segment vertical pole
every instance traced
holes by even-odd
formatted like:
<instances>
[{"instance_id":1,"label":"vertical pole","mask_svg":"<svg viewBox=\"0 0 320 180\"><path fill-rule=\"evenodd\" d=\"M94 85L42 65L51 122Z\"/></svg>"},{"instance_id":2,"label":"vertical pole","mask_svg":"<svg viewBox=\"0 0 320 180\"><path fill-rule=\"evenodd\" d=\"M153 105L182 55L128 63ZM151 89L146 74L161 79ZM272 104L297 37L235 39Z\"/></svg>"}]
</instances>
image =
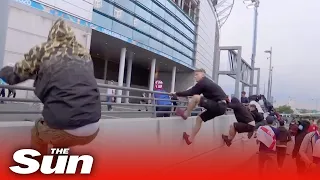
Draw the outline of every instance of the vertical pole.
<instances>
[{"instance_id":1,"label":"vertical pole","mask_svg":"<svg viewBox=\"0 0 320 180\"><path fill-rule=\"evenodd\" d=\"M191 19L191 14L192 2L190 0L188 7L189 7L188 14Z\"/></svg>"},{"instance_id":2,"label":"vertical pole","mask_svg":"<svg viewBox=\"0 0 320 180\"><path fill-rule=\"evenodd\" d=\"M257 95L260 94L260 68L258 68L257 71L258 71L257 74L257 82L256 93Z\"/></svg>"},{"instance_id":3,"label":"vertical pole","mask_svg":"<svg viewBox=\"0 0 320 180\"><path fill-rule=\"evenodd\" d=\"M104 84L107 84L107 69L108 65L108 61L106 58L105 62L104 71Z\"/></svg>"},{"instance_id":4,"label":"vertical pole","mask_svg":"<svg viewBox=\"0 0 320 180\"><path fill-rule=\"evenodd\" d=\"M174 66L172 70L172 74L171 85L171 91L169 92L175 92L175 88L176 76L176 66Z\"/></svg>"},{"instance_id":5,"label":"vertical pole","mask_svg":"<svg viewBox=\"0 0 320 180\"><path fill-rule=\"evenodd\" d=\"M268 86L267 97L269 101L271 97L271 78L272 64L272 46L270 52L269 70Z\"/></svg>"},{"instance_id":6,"label":"vertical pole","mask_svg":"<svg viewBox=\"0 0 320 180\"><path fill-rule=\"evenodd\" d=\"M118 86L121 87L123 86L124 73L125 65L126 52L126 48L122 48L121 50L120 59L119 69L118 78ZM122 95L122 90L117 90L117 91L116 95L118 96ZM116 103L121 103L121 97L117 97L116 99Z\"/></svg>"},{"instance_id":7,"label":"vertical pole","mask_svg":"<svg viewBox=\"0 0 320 180\"><path fill-rule=\"evenodd\" d=\"M255 5L254 12L254 28L253 33L254 31L253 38L252 54L251 61L251 67L252 69L250 77L250 84L251 86L249 88L249 95L252 95L253 91L254 77L255 60L256 54L257 38L257 29L258 13L259 1L257 1Z\"/></svg>"},{"instance_id":8,"label":"vertical pole","mask_svg":"<svg viewBox=\"0 0 320 180\"><path fill-rule=\"evenodd\" d=\"M242 59L241 57L242 51L242 47L238 47L237 60L236 75L235 89L234 96L235 97L240 99L240 95L239 91L240 87L241 69L241 63Z\"/></svg>"},{"instance_id":9,"label":"vertical pole","mask_svg":"<svg viewBox=\"0 0 320 180\"><path fill-rule=\"evenodd\" d=\"M149 84L149 90L152 91L153 91L154 87L155 70L156 66L156 59L154 59L156 58L152 59L150 71ZM153 111L154 109L153 117L156 117L156 103L154 95L154 93L150 93L149 96L149 98L152 98L151 102L153 105Z\"/></svg>"},{"instance_id":10,"label":"vertical pole","mask_svg":"<svg viewBox=\"0 0 320 180\"><path fill-rule=\"evenodd\" d=\"M6 41L8 25L9 11L9 0L1 0L0 13L0 48L0 68L2 68L4 66L5 50Z\"/></svg>"},{"instance_id":11,"label":"vertical pole","mask_svg":"<svg viewBox=\"0 0 320 180\"><path fill-rule=\"evenodd\" d=\"M129 57L127 63L127 72L126 83L126 87L129 88L130 88L131 84L132 68L133 57L134 53L132 52L130 52ZM128 89L126 92L126 96L129 96L130 95L130 91ZM125 101L125 103L129 103L129 98L126 98Z\"/></svg>"},{"instance_id":12,"label":"vertical pole","mask_svg":"<svg viewBox=\"0 0 320 180\"><path fill-rule=\"evenodd\" d=\"M156 63L156 59L152 59L150 71L149 86L149 90L152 91L153 91L154 87L154 83L155 71Z\"/></svg>"}]
</instances>

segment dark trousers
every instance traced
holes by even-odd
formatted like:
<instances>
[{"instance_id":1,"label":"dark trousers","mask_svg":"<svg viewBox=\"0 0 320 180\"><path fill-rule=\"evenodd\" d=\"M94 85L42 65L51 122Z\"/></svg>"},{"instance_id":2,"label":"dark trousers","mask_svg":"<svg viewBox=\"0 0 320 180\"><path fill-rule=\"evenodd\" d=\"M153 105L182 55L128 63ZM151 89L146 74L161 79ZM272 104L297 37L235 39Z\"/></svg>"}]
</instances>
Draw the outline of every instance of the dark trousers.
<instances>
[{"instance_id":1,"label":"dark trousers","mask_svg":"<svg viewBox=\"0 0 320 180\"><path fill-rule=\"evenodd\" d=\"M1 89L0 95L2 96L0 97L5 97L5 89Z\"/></svg>"},{"instance_id":2,"label":"dark trousers","mask_svg":"<svg viewBox=\"0 0 320 180\"><path fill-rule=\"evenodd\" d=\"M283 166L283 165L286 155L287 148L285 147L276 147L277 153L277 163L279 168L282 168Z\"/></svg>"},{"instance_id":3,"label":"dark trousers","mask_svg":"<svg viewBox=\"0 0 320 180\"><path fill-rule=\"evenodd\" d=\"M170 113L158 113L157 112L156 117L170 117L170 115L171 107L156 107L156 111L167 111Z\"/></svg>"}]
</instances>

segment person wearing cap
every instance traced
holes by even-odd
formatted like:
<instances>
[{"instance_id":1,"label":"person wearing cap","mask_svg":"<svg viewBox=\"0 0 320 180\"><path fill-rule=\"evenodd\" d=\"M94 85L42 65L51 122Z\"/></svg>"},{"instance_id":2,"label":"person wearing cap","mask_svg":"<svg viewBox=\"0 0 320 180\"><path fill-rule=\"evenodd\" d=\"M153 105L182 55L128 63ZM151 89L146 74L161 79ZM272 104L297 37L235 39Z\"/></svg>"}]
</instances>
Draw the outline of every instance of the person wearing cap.
<instances>
[{"instance_id":1,"label":"person wearing cap","mask_svg":"<svg viewBox=\"0 0 320 180\"><path fill-rule=\"evenodd\" d=\"M185 97L192 96L191 100L188 105L187 110L183 110L177 107L176 114L180 116L185 120L191 115L191 113L197 105L206 109L207 110L203 112L197 116L195 125L193 126L191 137L185 132L183 133L183 137L187 144L190 145L201 128L202 122L206 122L219 116L224 115L227 109L227 101L226 103L227 95L220 86L205 76L206 74L205 69L198 69L194 71L194 76L197 83L193 87L188 90L180 92L172 93L174 96L174 94L181 97Z\"/></svg>"},{"instance_id":2,"label":"person wearing cap","mask_svg":"<svg viewBox=\"0 0 320 180\"><path fill-rule=\"evenodd\" d=\"M277 152L277 157L278 169L281 170L283 166L284 161L287 153L287 143L291 141L292 139L289 131L284 127L285 123L285 121L281 121L279 122L280 126L278 129L279 133L277 140L277 144L276 148Z\"/></svg>"},{"instance_id":3,"label":"person wearing cap","mask_svg":"<svg viewBox=\"0 0 320 180\"><path fill-rule=\"evenodd\" d=\"M271 126L275 120L275 117L269 115L266 119L267 125L259 127L257 131L257 142L259 145L259 152L258 159L259 173L261 176L264 172L266 163L271 164L273 164L275 156L276 156L276 141L279 135L279 130Z\"/></svg>"},{"instance_id":4,"label":"person wearing cap","mask_svg":"<svg viewBox=\"0 0 320 180\"><path fill-rule=\"evenodd\" d=\"M303 160L299 152L300 150L301 145L305 136L308 134L308 130L310 125L310 122L307 120L302 120L298 121L298 129L297 133L295 137L295 142L294 147L292 153L292 158L294 158L296 162L297 170L297 172L299 176L303 176L305 173L307 169L307 164Z\"/></svg>"},{"instance_id":5,"label":"person wearing cap","mask_svg":"<svg viewBox=\"0 0 320 180\"><path fill-rule=\"evenodd\" d=\"M172 104L171 99L169 95L163 88L163 81L159 80L158 79L155 83L155 91L159 92L163 92L161 93L155 93L154 96L156 99L155 101L157 106L156 107L156 112L157 112L156 116L159 117L170 117L170 113L172 106ZM160 113L158 113L158 111L163 111ZM167 111L169 113L164 113Z\"/></svg>"}]
</instances>

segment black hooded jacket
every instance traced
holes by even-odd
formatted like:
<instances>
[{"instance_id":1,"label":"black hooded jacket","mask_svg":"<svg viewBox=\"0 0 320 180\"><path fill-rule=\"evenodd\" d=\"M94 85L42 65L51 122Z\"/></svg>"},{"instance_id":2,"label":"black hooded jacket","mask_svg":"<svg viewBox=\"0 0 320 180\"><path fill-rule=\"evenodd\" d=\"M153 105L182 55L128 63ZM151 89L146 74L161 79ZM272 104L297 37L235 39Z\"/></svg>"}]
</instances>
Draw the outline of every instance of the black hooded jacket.
<instances>
[{"instance_id":1,"label":"black hooded jacket","mask_svg":"<svg viewBox=\"0 0 320 180\"><path fill-rule=\"evenodd\" d=\"M294 148L292 153L292 157L295 158L299 158L298 156L300 147L303 140L306 135L307 133L308 135L308 131L310 124L310 122L306 120L301 120L303 121L299 121L299 125L302 125L303 127L303 129L301 130L299 129L296 136L295 137L295 143Z\"/></svg>"},{"instance_id":2,"label":"black hooded jacket","mask_svg":"<svg viewBox=\"0 0 320 180\"><path fill-rule=\"evenodd\" d=\"M255 111L251 111L251 113L255 121L256 122L260 122L264 120L264 118L263 114L259 113L257 109L253 110Z\"/></svg>"},{"instance_id":3,"label":"black hooded jacket","mask_svg":"<svg viewBox=\"0 0 320 180\"><path fill-rule=\"evenodd\" d=\"M232 109L233 109L235 116L238 122L246 123L247 124L253 121L254 121L254 119L250 112L237 98L233 97L231 100L231 103L228 104L228 107Z\"/></svg>"}]
</instances>

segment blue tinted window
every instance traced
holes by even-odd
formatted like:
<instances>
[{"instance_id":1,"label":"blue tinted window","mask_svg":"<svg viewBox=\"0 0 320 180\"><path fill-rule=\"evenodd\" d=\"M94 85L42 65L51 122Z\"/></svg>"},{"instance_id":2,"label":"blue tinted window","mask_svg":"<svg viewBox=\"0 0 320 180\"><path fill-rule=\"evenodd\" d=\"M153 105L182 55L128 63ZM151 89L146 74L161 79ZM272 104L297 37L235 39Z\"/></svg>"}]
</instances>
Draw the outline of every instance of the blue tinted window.
<instances>
[{"instance_id":1,"label":"blue tinted window","mask_svg":"<svg viewBox=\"0 0 320 180\"><path fill-rule=\"evenodd\" d=\"M114 0L116 3L125 8L133 12L134 10L135 5L132 1L128 0Z\"/></svg>"},{"instance_id":2,"label":"blue tinted window","mask_svg":"<svg viewBox=\"0 0 320 180\"><path fill-rule=\"evenodd\" d=\"M142 8L138 6L136 6L135 9L135 14L136 14L145 19L149 21L150 21L151 15L151 14Z\"/></svg>"},{"instance_id":3,"label":"blue tinted window","mask_svg":"<svg viewBox=\"0 0 320 180\"><path fill-rule=\"evenodd\" d=\"M127 24L132 26L133 24L133 16L120 9L115 7L114 10L114 17L119 20Z\"/></svg>"},{"instance_id":4,"label":"blue tinted window","mask_svg":"<svg viewBox=\"0 0 320 180\"><path fill-rule=\"evenodd\" d=\"M151 19L151 23L155 25L161 29L163 29L164 22L157 18L158 17L152 16Z\"/></svg>"},{"instance_id":5,"label":"blue tinted window","mask_svg":"<svg viewBox=\"0 0 320 180\"><path fill-rule=\"evenodd\" d=\"M156 4L154 3L152 3L152 8L151 6L152 11L159 15L160 17L164 18L164 13L165 13L164 9L163 9Z\"/></svg>"},{"instance_id":6,"label":"blue tinted window","mask_svg":"<svg viewBox=\"0 0 320 180\"><path fill-rule=\"evenodd\" d=\"M150 25L149 25L142 21L137 18L134 18L134 21L133 26L138 29L144 32L149 34L150 29Z\"/></svg>"},{"instance_id":7,"label":"blue tinted window","mask_svg":"<svg viewBox=\"0 0 320 180\"><path fill-rule=\"evenodd\" d=\"M176 9L175 5L174 5L169 1L167 1L165 6L174 14L176 13Z\"/></svg>"},{"instance_id":8,"label":"blue tinted window","mask_svg":"<svg viewBox=\"0 0 320 180\"><path fill-rule=\"evenodd\" d=\"M111 30L112 26L112 20L104 16L97 13L93 12L92 17L93 15L92 20L92 22L97 25L101 26L107 29Z\"/></svg>"},{"instance_id":9,"label":"blue tinted window","mask_svg":"<svg viewBox=\"0 0 320 180\"><path fill-rule=\"evenodd\" d=\"M173 55L173 49L165 45L163 45L163 52L171 56Z\"/></svg>"},{"instance_id":10,"label":"blue tinted window","mask_svg":"<svg viewBox=\"0 0 320 180\"><path fill-rule=\"evenodd\" d=\"M103 1L102 2L102 7L97 9L95 9L107 15L113 16L113 10L114 6L113 5L108 3L109 2Z\"/></svg>"},{"instance_id":11,"label":"blue tinted window","mask_svg":"<svg viewBox=\"0 0 320 180\"><path fill-rule=\"evenodd\" d=\"M167 1L168 0L157 0L158 2L164 6L165 6L165 5Z\"/></svg>"},{"instance_id":12,"label":"blue tinted window","mask_svg":"<svg viewBox=\"0 0 320 180\"><path fill-rule=\"evenodd\" d=\"M150 27L150 35L151 35L160 40L162 40L163 36L163 33L160 31L152 27Z\"/></svg>"},{"instance_id":13,"label":"blue tinted window","mask_svg":"<svg viewBox=\"0 0 320 180\"><path fill-rule=\"evenodd\" d=\"M164 24L164 30L169 33L169 34L174 36L174 32L175 30L168 25L166 24Z\"/></svg>"},{"instance_id":14,"label":"blue tinted window","mask_svg":"<svg viewBox=\"0 0 320 180\"><path fill-rule=\"evenodd\" d=\"M113 31L129 38L132 38L132 31L134 31L130 28L129 28L126 26L115 21L113 22L112 31Z\"/></svg>"},{"instance_id":15,"label":"blue tinted window","mask_svg":"<svg viewBox=\"0 0 320 180\"><path fill-rule=\"evenodd\" d=\"M163 35L163 41L169 45L172 45L173 43L173 39L170 37L164 34Z\"/></svg>"},{"instance_id":16,"label":"blue tinted window","mask_svg":"<svg viewBox=\"0 0 320 180\"><path fill-rule=\"evenodd\" d=\"M133 38L134 40L146 45L149 45L149 37L145 36L145 35L140 33L136 31L133 31Z\"/></svg>"},{"instance_id":17,"label":"blue tinted window","mask_svg":"<svg viewBox=\"0 0 320 180\"><path fill-rule=\"evenodd\" d=\"M165 14L165 20L173 25L174 25L175 21L174 16L173 18L170 14L166 13Z\"/></svg>"},{"instance_id":18,"label":"blue tinted window","mask_svg":"<svg viewBox=\"0 0 320 180\"><path fill-rule=\"evenodd\" d=\"M136 0L139 2L143 5L149 8L151 8L151 2L153 1L149 0Z\"/></svg>"},{"instance_id":19,"label":"blue tinted window","mask_svg":"<svg viewBox=\"0 0 320 180\"><path fill-rule=\"evenodd\" d=\"M155 49L161 51L162 51L162 44L159 42L151 38L150 38L149 42L149 46L150 46Z\"/></svg>"},{"instance_id":20,"label":"blue tinted window","mask_svg":"<svg viewBox=\"0 0 320 180\"><path fill-rule=\"evenodd\" d=\"M173 42L173 48L174 46L177 50L182 51L182 44L176 41Z\"/></svg>"}]
</instances>

